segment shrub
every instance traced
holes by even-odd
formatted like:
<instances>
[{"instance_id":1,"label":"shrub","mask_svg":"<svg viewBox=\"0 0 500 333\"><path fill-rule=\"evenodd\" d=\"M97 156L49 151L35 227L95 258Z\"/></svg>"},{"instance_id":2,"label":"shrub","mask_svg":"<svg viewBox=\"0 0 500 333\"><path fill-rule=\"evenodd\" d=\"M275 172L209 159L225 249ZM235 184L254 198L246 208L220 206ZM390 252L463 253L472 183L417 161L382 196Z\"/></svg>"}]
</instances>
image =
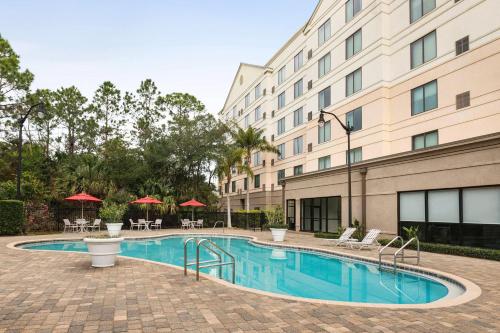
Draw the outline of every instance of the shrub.
<instances>
[{"instance_id":1,"label":"shrub","mask_svg":"<svg viewBox=\"0 0 500 333\"><path fill-rule=\"evenodd\" d=\"M127 209L128 208L126 204L122 204L112 203L108 201L103 202L103 207L99 210L99 214L102 219L107 223L122 223L122 220L125 213Z\"/></svg>"},{"instance_id":2,"label":"shrub","mask_svg":"<svg viewBox=\"0 0 500 333\"><path fill-rule=\"evenodd\" d=\"M0 200L0 235L14 235L22 233L24 229L25 225L24 204L22 201L14 200Z\"/></svg>"},{"instance_id":3,"label":"shrub","mask_svg":"<svg viewBox=\"0 0 500 333\"><path fill-rule=\"evenodd\" d=\"M315 234L314 232L314 237L318 238L335 239L339 238L340 234L339 233L323 232L316 232Z\"/></svg>"},{"instance_id":4,"label":"shrub","mask_svg":"<svg viewBox=\"0 0 500 333\"><path fill-rule=\"evenodd\" d=\"M462 246L453 245L436 243L430 243L420 242L420 251L444 254L476 258L500 261L500 250L497 249L481 248ZM390 245L396 247L401 247L401 241L397 241ZM382 245L386 245L391 240L383 239L379 241ZM414 242L407 247L410 249L415 250L416 246Z\"/></svg>"},{"instance_id":5,"label":"shrub","mask_svg":"<svg viewBox=\"0 0 500 333\"><path fill-rule=\"evenodd\" d=\"M281 206L277 206L277 207L272 209L266 210L263 212L265 213L267 222L266 227L267 228L287 229L287 226L284 219L284 212Z\"/></svg>"}]
</instances>

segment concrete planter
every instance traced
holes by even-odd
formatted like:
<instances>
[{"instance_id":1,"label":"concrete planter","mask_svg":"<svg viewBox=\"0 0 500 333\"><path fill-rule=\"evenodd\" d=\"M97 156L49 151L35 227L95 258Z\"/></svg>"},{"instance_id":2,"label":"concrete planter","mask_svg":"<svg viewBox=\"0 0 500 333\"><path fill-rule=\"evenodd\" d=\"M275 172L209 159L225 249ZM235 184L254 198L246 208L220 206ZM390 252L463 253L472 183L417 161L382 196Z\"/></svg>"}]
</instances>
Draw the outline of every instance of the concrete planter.
<instances>
[{"instance_id":1,"label":"concrete planter","mask_svg":"<svg viewBox=\"0 0 500 333\"><path fill-rule=\"evenodd\" d=\"M281 242L284 241L285 236L287 229L282 229L270 228L272 234L273 240L273 241L277 242Z\"/></svg>"},{"instance_id":2,"label":"concrete planter","mask_svg":"<svg viewBox=\"0 0 500 333\"><path fill-rule=\"evenodd\" d=\"M106 223L107 230L110 237L118 237L120 234L121 229L123 225L123 223Z\"/></svg>"},{"instance_id":3,"label":"concrete planter","mask_svg":"<svg viewBox=\"0 0 500 333\"><path fill-rule=\"evenodd\" d=\"M120 245L124 238L84 238L84 241L88 247L88 251L91 256L92 266L95 267L111 267L115 265L116 256L120 253Z\"/></svg>"}]
</instances>

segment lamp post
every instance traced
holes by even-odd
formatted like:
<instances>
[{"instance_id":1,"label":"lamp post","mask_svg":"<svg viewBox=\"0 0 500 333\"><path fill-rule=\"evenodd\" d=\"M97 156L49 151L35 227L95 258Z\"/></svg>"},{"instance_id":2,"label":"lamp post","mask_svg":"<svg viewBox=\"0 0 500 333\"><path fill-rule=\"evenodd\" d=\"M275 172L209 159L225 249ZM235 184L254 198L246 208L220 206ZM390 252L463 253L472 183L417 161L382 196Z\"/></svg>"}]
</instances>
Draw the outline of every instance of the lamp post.
<instances>
[{"instance_id":1,"label":"lamp post","mask_svg":"<svg viewBox=\"0 0 500 333\"><path fill-rule=\"evenodd\" d=\"M31 106L26 114L22 116L18 119L17 123L19 127L18 148L18 160L16 177L17 182L16 187L16 196L18 200L21 200L21 184L22 162L22 148L23 142L22 132L24 123L27 119L30 113L36 108L43 114L45 114L45 105L41 102Z\"/></svg>"},{"instance_id":2,"label":"lamp post","mask_svg":"<svg viewBox=\"0 0 500 333\"><path fill-rule=\"evenodd\" d=\"M328 114L334 116L334 117L345 131L347 136L348 145L347 152L348 179L348 226L351 227L352 225L352 203L351 180L351 160L350 139L350 135L352 131L352 127L348 124L346 125L333 113L322 110L320 110L320 114L318 124L321 128L325 123L324 114Z\"/></svg>"}]
</instances>

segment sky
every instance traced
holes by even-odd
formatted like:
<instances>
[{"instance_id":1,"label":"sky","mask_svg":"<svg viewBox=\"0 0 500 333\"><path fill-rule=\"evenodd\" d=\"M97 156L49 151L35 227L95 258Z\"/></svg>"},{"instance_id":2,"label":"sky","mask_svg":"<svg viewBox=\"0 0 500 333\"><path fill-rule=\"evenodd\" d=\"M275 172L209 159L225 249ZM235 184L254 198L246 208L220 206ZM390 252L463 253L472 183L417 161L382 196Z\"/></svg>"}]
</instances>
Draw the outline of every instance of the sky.
<instances>
[{"instance_id":1,"label":"sky","mask_svg":"<svg viewBox=\"0 0 500 333\"><path fill-rule=\"evenodd\" d=\"M102 0L0 0L0 33L21 57L21 66L28 69L36 75L32 87L53 89L76 85L89 100L99 85L106 80L112 81L122 91L135 91L143 79L150 78L155 82L163 94L174 92L186 92L194 95L204 103L209 111L215 114L222 108L229 89L240 62L264 65L279 48L305 23L314 10L316 0Z\"/></svg>"}]
</instances>

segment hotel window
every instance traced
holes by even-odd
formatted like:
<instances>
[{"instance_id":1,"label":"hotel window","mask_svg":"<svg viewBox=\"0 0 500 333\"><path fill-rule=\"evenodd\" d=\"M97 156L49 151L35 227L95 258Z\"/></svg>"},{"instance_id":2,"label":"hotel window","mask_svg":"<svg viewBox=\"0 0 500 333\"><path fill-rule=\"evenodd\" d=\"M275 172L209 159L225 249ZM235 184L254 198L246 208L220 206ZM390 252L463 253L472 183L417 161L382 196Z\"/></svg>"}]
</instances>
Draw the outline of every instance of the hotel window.
<instances>
[{"instance_id":1,"label":"hotel window","mask_svg":"<svg viewBox=\"0 0 500 333\"><path fill-rule=\"evenodd\" d=\"M294 116L293 125L295 127L301 125L303 122L303 109L302 107L297 110L295 110L293 116Z\"/></svg>"},{"instance_id":2,"label":"hotel window","mask_svg":"<svg viewBox=\"0 0 500 333\"><path fill-rule=\"evenodd\" d=\"M278 97L278 109L280 109L284 107L286 102L285 99L285 92L282 92Z\"/></svg>"},{"instance_id":3,"label":"hotel window","mask_svg":"<svg viewBox=\"0 0 500 333\"><path fill-rule=\"evenodd\" d=\"M360 0L348 0L345 5L345 9L346 23L348 22L361 11L362 5L362 1Z\"/></svg>"},{"instance_id":4,"label":"hotel window","mask_svg":"<svg viewBox=\"0 0 500 333\"><path fill-rule=\"evenodd\" d=\"M362 107L359 107L354 110L347 113L346 116L346 122L347 126L350 126L352 132L357 131L362 129Z\"/></svg>"},{"instance_id":5,"label":"hotel window","mask_svg":"<svg viewBox=\"0 0 500 333\"><path fill-rule=\"evenodd\" d=\"M320 78L322 77L330 71L331 67L331 55L332 54L328 53L327 54L320 59L319 58L318 65L318 78Z\"/></svg>"},{"instance_id":6,"label":"hotel window","mask_svg":"<svg viewBox=\"0 0 500 333\"><path fill-rule=\"evenodd\" d=\"M278 154L278 160L283 160L285 157L285 143L281 144L277 146Z\"/></svg>"},{"instance_id":7,"label":"hotel window","mask_svg":"<svg viewBox=\"0 0 500 333\"><path fill-rule=\"evenodd\" d=\"M283 180L285 177L285 169L281 169L283 170L278 170L277 173L277 181L278 185L280 184L281 180Z\"/></svg>"},{"instance_id":8,"label":"hotel window","mask_svg":"<svg viewBox=\"0 0 500 333\"><path fill-rule=\"evenodd\" d=\"M350 156L351 164L357 163L362 161L362 148L360 147L353 149L350 150ZM347 165L347 161L348 153L346 150L346 163Z\"/></svg>"},{"instance_id":9,"label":"hotel window","mask_svg":"<svg viewBox=\"0 0 500 333\"><path fill-rule=\"evenodd\" d=\"M225 193L229 193L229 183L225 183L224 186L224 191Z\"/></svg>"},{"instance_id":10,"label":"hotel window","mask_svg":"<svg viewBox=\"0 0 500 333\"><path fill-rule=\"evenodd\" d=\"M303 65L303 51L301 50L296 56L295 54L294 61L294 72L297 72Z\"/></svg>"},{"instance_id":11,"label":"hotel window","mask_svg":"<svg viewBox=\"0 0 500 333\"><path fill-rule=\"evenodd\" d=\"M294 99L298 98L298 97L302 96L303 92L303 79L301 79L295 83L294 86Z\"/></svg>"},{"instance_id":12,"label":"hotel window","mask_svg":"<svg viewBox=\"0 0 500 333\"><path fill-rule=\"evenodd\" d=\"M325 109L326 107L330 106L331 102L331 92L330 87L328 87L323 90L319 92L318 97L318 102L319 110Z\"/></svg>"},{"instance_id":13,"label":"hotel window","mask_svg":"<svg viewBox=\"0 0 500 333\"><path fill-rule=\"evenodd\" d=\"M286 66L283 66L278 72L278 85L282 84L285 80L285 76Z\"/></svg>"},{"instance_id":14,"label":"hotel window","mask_svg":"<svg viewBox=\"0 0 500 333\"><path fill-rule=\"evenodd\" d=\"M244 121L244 127L247 128L249 127L249 114L247 114L246 116L245 114Z\"/></svg>"},{"instance_id":15,"label":"hotel window","mask_svg":"<svg viewBox=\"0 0 500 333\"><path fill-rule=\"evenodd\" d=\"M261 160L261 156L260 152L255 152L253 155L253 162L254 166L258 166L261 165L262 161Z\"/></svg>"},{"instance_id":16,"label":"hotel window","mask_svg":"<svg viewBox=\"0 0 500 333\"><path fill-rule=\"evenodd\" d=\"M259 83L255 88L255 99L258 99L261 95L261 84Z\"/></svg>"},{"instance_id":17,"label":"hotel window","mask_svg":"<svg viewBox=\"0 0 500 333\"><path fill-rule=\"evenodd\" d=\"M256 121L260 120L262 115L261 114L261 106L259 106L255 109L254 114L255 121Z\"/></svg>"},{"instance_id":18,"label":"hotel window","mask_svg":"<svg viewBox=\"0 0 500 333\"><path fill-rule=\"evenodd\" d=\"M438 131L434 131L426 133L417 135L416 135L412 137L412 149L415 150L429 147L438 145Z\"/></svg>"},{"instance_id":19,"label":"hotel window","mask_svg":"<svg viewBox=\"0 0 500 333\"><path fill-rule=\"evenodd\" d=\"M233 106L232 111L232 117L235 118L237 117L237 110L236 106Z\"/></svg>"},{"instance_id":20,"label":"hotel window","mask_svg":"<svg viewBox=\"0 0 500 333\"><path fill-rule=\"evenodd\" d=\"M255 175L254 178L254 188L260 188L260 175Z\"/></svg>"},{"instance_id":21,"label":"hotel window","mask_svg":"<svg viewBox=\"0 0 500 333\"><path fill-rule=\"evenodd\" d=\"M361 51L362 47L362 30L360 29L353 34L347 38L345 43L346 45L346 60Z\"/></svg>"},{"instance_id":22,"label":"hotel window","mask_svg":"<svg viewBox=\"0 0 500 333\"><path fill-rule=\"evenodd\" d=\"M318 144L320 144L331 140L331 121L326 121L323 126L318 126Z\"/></svg>"},{"instance_id":23,"label":"hotel window","mask_svg":"<svg viewBox=\"0 0 500 333\"><path fill-rule=\"evenodd\" d=\"M411 114L414 115L437 108L438 104L437 87L437 81L435 80L421 86L415 88L411 90Z\"/></svg>"},{"instance_id":24,"label":"hotel window","mask_svg":"<svg viewBox=\"0 0 500 333\"><path fill-rule=\"evenodd\" d=\"M243 187L245 187L242 189L246 191L248 188L248 178L245 177L244 180L244 185Z\"/></svg>"},{"instance_id":25,"label":"hotel window","mask_svg":"<svg viewBox=\"0 0 500 333\"><path fill-rule=\"evenodd\" d=\"M250 104L250 94L247 94L245 97L245 108L249 106Z\"/></svg>"},{"instance_id":26,"label":"hotel window","mask_svg":"<svg viewBox=\"0 0 500 333\"><path fill-rule=\"evenodd\" d=\"M361 90L362 86L362 72L361 67L353 72L346 76L346 97L347 97Z\"/></svg>"},{"instance_id":27,"label":"hotel window","mask_svg":"<svg viewBox=\"0 0 500 333\"><path fill-rule=\"evenodd\" d=\"M236 181L232 181L231 186L231 192L236 192Z\"/></svg>"},{"instance_id":28,"label":"hotel window","mask_svg":"<svg viewBox=\"0 0 500 333\"><path fill-rule=\"evenodd\" d=\"M300 137L294 138L293 141L293 154L295 155L302 154L303 152L303 138L301 135Z\"/></svg>"},{"instance_id":29,"label":"hotel window","mask_svg":"<svg viewBox=\"0 0 500 333\"><path fill-rule=\"evenodd\" d=\"M318 46L320 46L324 44L331 36L331 23L329 18L324 24L319 27L318 32Z\"/></svg>"},{"instance_id":30,"label":"hotel window","mask_svg":"<svg viewBox=\"0 0 500 333\"><path fill-rule=\"evenodd\" d=\"M412 69L421 65L435 58L436 58L436 32L432 30L432 32L419 39L410 44L411 52L411 67Z\"/></svg>"},{"instance_id":31,"label":"hotel window","mask_svg":"<svg viewBox=\"0 0 500 333\"><path fill-rule=\"evenodd\" d=\"M436 0L410 0L410 23L412 23L431 11L436 7Z\"/></svg>"},{"instance_id":32,"label":"hotel window","mask_svg":"<svg viewBox=\"0 0 500 333\"><path fill-rule=\"evenodd\" d=\"M318 169L321 170L325 169L330 168L331 164L331 157L329 156L325 156L318 159Z\"/></svg>"},{"instance_id":33,"label":"hotel window","mask_svg":"<svg viewBox=\"0 0 500 333\"><path fill-rule=\"evenodd\" d=\"M277 134L279 135L285 132L285 117L284 117L280 119L279 119L277 123Z\"/></svg>"},{"instance_id":34,"label":"hotel window","mask_svg":"<svg viewBox=\"0 0 500 333\"><path fill-rule=\"evenodd\" d=\"M469 50L469 36L467 36L457 41L456 42L456 55L459 55Z\"/></svg>"},{"instance_id":35,"label":"hotel window","mask_svg":"<svg viewBox=\"0 0 500 333\"><path fill-rule=\"evenodd\" d=\"M303 174L303 165L297 165L299 166L295 166L293 172L294 172L294 176L300 175Z\"/></svg>"}]
</instances>

